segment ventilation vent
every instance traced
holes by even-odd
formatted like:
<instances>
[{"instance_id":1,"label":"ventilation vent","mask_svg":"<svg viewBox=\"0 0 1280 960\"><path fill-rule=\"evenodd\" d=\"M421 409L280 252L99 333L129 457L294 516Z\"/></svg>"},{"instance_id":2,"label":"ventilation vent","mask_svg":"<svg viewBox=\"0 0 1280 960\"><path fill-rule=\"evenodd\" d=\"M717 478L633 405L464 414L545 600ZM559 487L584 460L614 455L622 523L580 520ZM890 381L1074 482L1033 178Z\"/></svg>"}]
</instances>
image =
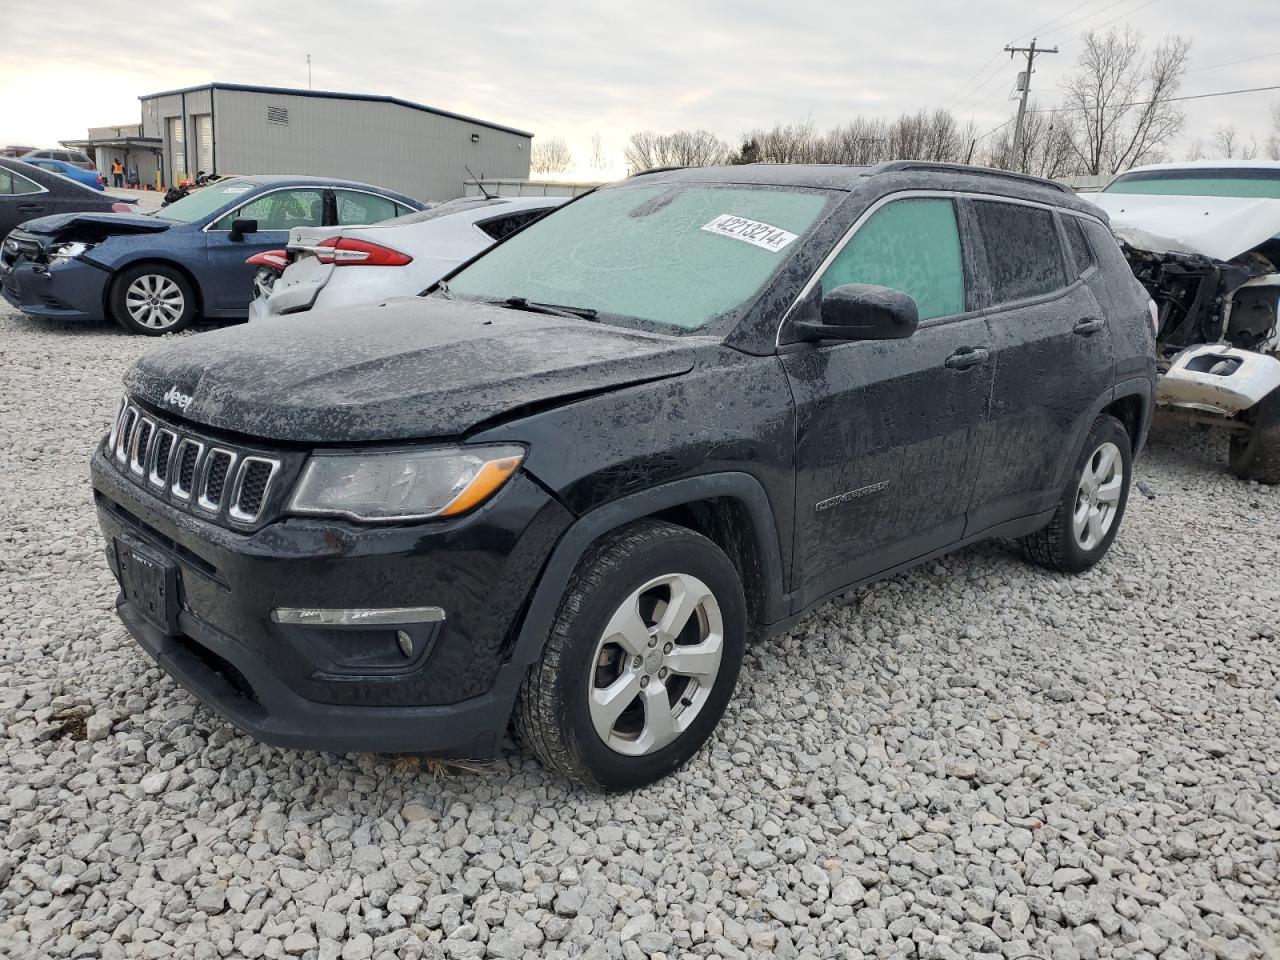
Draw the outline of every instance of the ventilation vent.
<instances>
[{"instance_id":1,"label":"ventilation vent","mask_svg":"<svg viewBox=\"0 0 1280 960\"><path fill-rule=\"evenodd\" d=\"M271 123L282 124L288 124L289 120L288 109L285 107L268 105L266 109L267 111L267 121Z\"/></svg>"}]
</instances>

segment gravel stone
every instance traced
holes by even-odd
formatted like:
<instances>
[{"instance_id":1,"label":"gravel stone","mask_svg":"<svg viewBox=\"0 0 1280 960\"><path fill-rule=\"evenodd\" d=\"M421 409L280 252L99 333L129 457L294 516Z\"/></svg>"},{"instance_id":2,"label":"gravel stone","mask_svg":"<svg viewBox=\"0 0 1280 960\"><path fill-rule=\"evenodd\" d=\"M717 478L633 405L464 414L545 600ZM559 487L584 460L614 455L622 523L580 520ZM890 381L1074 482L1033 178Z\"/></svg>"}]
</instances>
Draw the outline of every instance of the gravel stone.
<instances>
[{"instance_id":1,"label":"gravel stone","mask_svg":"<svg viewBox=\"0 0 1280 960\"><path fill-rule=\"evenodd\" d=\"M1280 940L1280 759L1274 746L1280 682L1280 490L1237 482L1226 473L1222 434L1158 424L1136 473L1158 495L1133 499L1111 556L1082 577L1051 576L1025 565L1005 544L981 544L822 605L789 631L751 644L726 719L691 764L663 782L629 795L592 796L567 786L508 743L495 766L440 774L395 758L282 751L247 739L199 704L137 648L111 612L116 588L105 565L84 460L112 414L126 366L157 343L102 327L26 320L0 307L0 469L16 481L0 492L0 941L7 958L303 957L307 960L528 957L642 960L646 957L917 958L921 960L1265 960Z\"/></svg>"}]
</instances>

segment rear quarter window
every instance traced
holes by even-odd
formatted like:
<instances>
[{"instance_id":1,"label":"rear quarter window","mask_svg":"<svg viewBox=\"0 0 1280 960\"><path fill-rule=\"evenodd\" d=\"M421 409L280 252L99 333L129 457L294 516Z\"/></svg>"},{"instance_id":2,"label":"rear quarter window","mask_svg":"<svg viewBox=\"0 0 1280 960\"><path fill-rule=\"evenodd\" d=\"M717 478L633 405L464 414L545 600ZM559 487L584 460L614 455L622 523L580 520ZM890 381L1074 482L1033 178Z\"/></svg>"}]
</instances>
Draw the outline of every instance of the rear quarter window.
<instances>
[{"instance_id":1,"label":"rear quarter window","mask_svg":"<svg viewBox=\"0 0 1280 960\"><path fill-rule=\"evenodd\" d=\"M986 252L986 281L994 305L1046 295L1065 286L1066 282L1063 254L1052 211L1041 207L996 201L976 200L972 205L978 231Z\"/></svg>"},{"instance_id":2,"label":"rear quarter window","mask_svg":"<svg viewBox=\"0 0 1280 960\"><path fill-rule=\"evenodd\" d=\"M1076 277L1081 276L1095 265L1094 254L1084 232L1080 219L1070 215L1063 215L1062 218L1067 235L1068 243Z\"/></svg>"}]
</instances>

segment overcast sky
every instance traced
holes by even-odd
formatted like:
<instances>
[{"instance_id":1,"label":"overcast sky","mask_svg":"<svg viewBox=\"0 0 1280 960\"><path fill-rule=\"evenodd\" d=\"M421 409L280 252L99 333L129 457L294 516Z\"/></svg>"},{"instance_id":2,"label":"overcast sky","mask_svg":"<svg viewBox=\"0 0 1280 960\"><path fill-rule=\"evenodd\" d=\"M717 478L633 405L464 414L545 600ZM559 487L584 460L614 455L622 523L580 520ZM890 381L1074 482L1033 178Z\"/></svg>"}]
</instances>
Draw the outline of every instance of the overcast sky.
<instances>
[{"instance_id":1,"label":"overcast sky","mask_svg":"<svg viewBox=\"0 0 1280 960\"><path fill-rule=\"evenodd\" d=\"M824 129L859 113L884 116L947 103L963 121L972 116L981 132L1006 120L1015 108L1008 96L1018 67L999 49L1010 41L1026 42L1034 31L1063 52L1038 59L1032 97L1051 105L1062 95L1057 87L1081 50L1080 31L1129 24L1143 30L1149 44L1176 32L1192 39L1192 63L1181 92L1187 94L1280 84L1280 8L1271 0L1094 0L1028 4L1019 0L973 0L951 4L910 0L856 6L846 0L654 0L639 5L579 0L406 3L401 0L278 2L218 0L212 3L164 3L162 12L125 4L11 4L5 13L4 69L0 73L0 143L46 144L84 135L87 127L139 121L139 94L213 81L307 87L306 54L311 53L314 88L395 96L566 139L584 166L597 130L613 165L620 166L623 145L631 131L705 127L734 143L745 128L810 117ZM1264 142L1279 91L1188 102L1184 144L1228 122ZM963 96L955 93L981 68Z\"/></svg>"}]
</instances>

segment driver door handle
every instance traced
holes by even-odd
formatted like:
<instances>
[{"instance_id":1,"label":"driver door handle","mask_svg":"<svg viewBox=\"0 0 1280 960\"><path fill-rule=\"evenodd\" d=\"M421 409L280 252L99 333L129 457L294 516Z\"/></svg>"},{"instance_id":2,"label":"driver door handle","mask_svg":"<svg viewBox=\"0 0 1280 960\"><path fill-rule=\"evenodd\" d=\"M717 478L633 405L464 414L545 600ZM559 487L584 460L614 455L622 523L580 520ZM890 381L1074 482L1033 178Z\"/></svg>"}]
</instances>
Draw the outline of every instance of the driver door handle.
<instances>
[{"instance_id":1,"label":"driver door handle","mask_svg":"<svg viewBox=\"0 0 1280 960\"><path fill-rule=\"evenodd\" d=\"M1104 325L1104 320L1092 317L1087 317L1077 322L1073 328L1073 332L1079 335L1090 335L1102 329Z\"/></svg>"},{"instance_id":2,"label":"driver door handle","mask_svg":"<svg viewBox=\"0 0 1280 960\"><path fill-rule=\"evenodd\" d=\"M990 351L983 347L963 347L958 349L944 361L945 366L951 369L965 370L983 363L990 355Z\"/></svg>"}]
</instances>

